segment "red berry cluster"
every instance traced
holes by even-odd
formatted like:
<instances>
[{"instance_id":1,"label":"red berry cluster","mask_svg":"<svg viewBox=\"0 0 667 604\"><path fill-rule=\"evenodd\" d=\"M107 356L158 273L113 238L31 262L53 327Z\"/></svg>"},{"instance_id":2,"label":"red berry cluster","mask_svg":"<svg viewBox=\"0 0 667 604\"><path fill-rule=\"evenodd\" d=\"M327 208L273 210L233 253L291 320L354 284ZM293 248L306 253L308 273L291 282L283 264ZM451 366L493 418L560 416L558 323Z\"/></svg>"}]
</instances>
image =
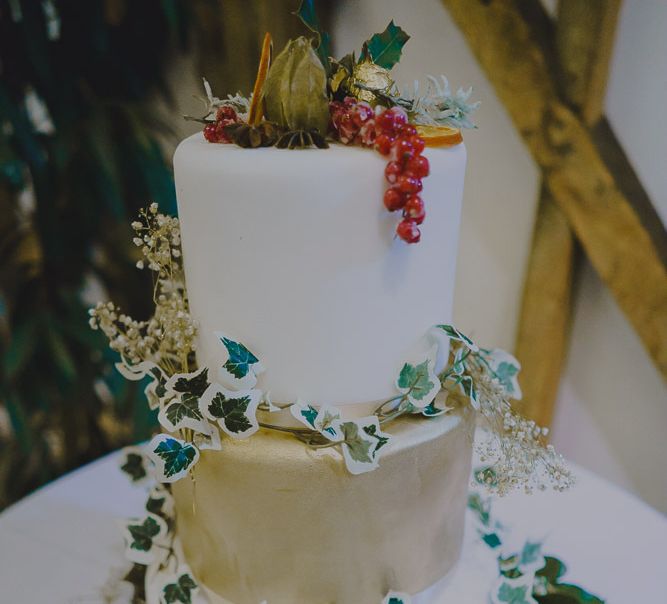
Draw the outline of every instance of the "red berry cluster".
<instances>
[{"instance_id":1,"label":"red berry cluster","mask_svg":"<svg viewBox=\"0 0 667 604\"><path fill-rule=\"evenodd\" d=\"M230 106L222 106L217 109L215 121L209 123L204 127L203 132L205 138L208 142L215 143L230 143L231 139L225 134L224 129L227 126L241 121L238 116L234 108Z\"/></svg>"},{"instance_id":2,"label":"red berry cluster","mask_svg":"<svg viewBox=\"0 0 667 604\"><path fill-rule=\"evenodd\" d=\"M417 243L420 239L421 234L418 226L424 221L425 215L424 203L419 194L423 188L422 179L429 175L429 161L422 154L425 145L424 141L417 133L415 127L408 123L407 113L401 107L394 107L387 109L379 107L375 112L368 103L348 97L342 102L331 102L331 126L342 143L349 144L354 143L366 146L372 146L384 156L389 156L390 160L385 169L385 177L391 186L384 193L384 205L391 212L402 210L403 217L397 226L396 233L406 243Z\"/></svg>"}]
</instances>

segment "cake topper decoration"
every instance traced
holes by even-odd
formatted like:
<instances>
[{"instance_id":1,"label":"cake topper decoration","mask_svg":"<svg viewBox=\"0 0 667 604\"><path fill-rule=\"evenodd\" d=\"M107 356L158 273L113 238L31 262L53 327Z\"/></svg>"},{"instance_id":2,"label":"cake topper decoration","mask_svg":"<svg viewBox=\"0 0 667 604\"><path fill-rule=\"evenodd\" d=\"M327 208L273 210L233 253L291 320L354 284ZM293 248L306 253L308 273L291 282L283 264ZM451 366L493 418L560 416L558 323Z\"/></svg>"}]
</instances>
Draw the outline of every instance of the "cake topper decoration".
<instances>
[{"instance_id":1,"label":"cake topper decoration","mask_svg":"<svg viewBox=\"0 0 667 604\"><path fill-rule=\"evenodd\" d=\"M301 37L288 41L284 49L272 60L271 37L268 32L264 38L257 76L250 99L238 93L225 99L214 98L208 82L204 81L206 113L202 118L187 118L204 122L203 136L211 143L232 143L247 148L270 147L297 149L313 147L327 149L330 142L373 148L388 159L385 176L389 186L383 197L384 207L391 212L401 211L402 216L396 227L396 236L407 243L418 243L421 237L420 227L426 216L424 202L420 194L430 169L428 160L423 154L425 146L448 147L462 143L461 128L475 128L470 118L479 103L468 103L472 90L460 89L452 96L446 77L438 80L430 75L423 94L416 81L412 89L401 90L392 78L391 70L400 60L403 48L411 37L392 20L383 32L374 34L363 43L358 57L352 52L339 59L331 57L329 37L322 29L314 8L314 0L303 0L295 14L314 35L313 39Z\"/></svg>"}]
</instances>

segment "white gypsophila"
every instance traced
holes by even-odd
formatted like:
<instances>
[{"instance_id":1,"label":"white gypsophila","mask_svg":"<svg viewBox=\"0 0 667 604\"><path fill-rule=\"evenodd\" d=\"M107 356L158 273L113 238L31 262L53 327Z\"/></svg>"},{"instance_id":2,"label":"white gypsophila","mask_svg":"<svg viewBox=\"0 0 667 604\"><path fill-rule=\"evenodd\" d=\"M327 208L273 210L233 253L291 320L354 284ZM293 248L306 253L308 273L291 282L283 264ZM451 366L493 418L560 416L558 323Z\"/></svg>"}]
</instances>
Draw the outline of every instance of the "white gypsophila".
<instances>
[{"instance_id":1,"label":"white gypsophila","mask_svg":"<svg viewBox=\"0 0 667 604\"><path fill-rule=\"evenodd\" d=\"M229 94L226 98L221 99L213 95L210 83L203 77L203 83L206 94L205 104L207 113L203 118L207 120L215 120L218 107L229 106L233 108L241 120L246 122L252 100L252 96L246 97L239 92L233 95Z\"/></svg>"},{"instance_id":2,"label":"white gypsophila","mask_svg":"<svg viewBox=\"0 0 667 604\"><path fill-rule=\"evenodd\" d=\"M412 89L407 89L401 93L401 97L408 109L414 122L423 125L443 125L458 128L476 128L470 116L479 106L481 102L469 103L468 101L472 93L472 86L466 90L458 88L455 94L452 94L447 78L443 75L440 79L428 75L425 91L421 93L419 80L415 80Z\"/></svg>"}]
</instances>

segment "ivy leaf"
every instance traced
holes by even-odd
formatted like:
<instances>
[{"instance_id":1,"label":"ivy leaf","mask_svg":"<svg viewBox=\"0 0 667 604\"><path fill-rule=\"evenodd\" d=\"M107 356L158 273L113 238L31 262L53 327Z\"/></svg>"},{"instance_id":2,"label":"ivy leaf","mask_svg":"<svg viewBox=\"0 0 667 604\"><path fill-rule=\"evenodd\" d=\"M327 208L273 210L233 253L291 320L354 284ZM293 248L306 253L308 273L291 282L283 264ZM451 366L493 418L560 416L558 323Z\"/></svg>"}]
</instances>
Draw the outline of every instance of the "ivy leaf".
<instances>
[{"instance_id":1,"label":"ivy leaf","mask_svg":"<svg viewBox=\"0 0 667 604\"><path fill-rule=\"evenodd\" d=\"M433 401L430 403L421 410L417 409L416 411L421 413L424 417L436 417L444 414L452 408L446 407L442 408L435 405L435 401Z\"/></svg>"},{"instance_id":2,"label":"ivy leaf","mask_svg":"<svg viewBox=\"0 0 667 604\"><path fill-rule=\"evenodd\" d=\"M158 408L163 400L167 397L168 393L166 386L167 382L167 378L162 370L157 365L149 370L147 374L151 379L145 389L144 392L149 404L149 408L153 410Z\"/></svg>"},{"instance_id":3,"label":"ivy leaf","mask_svg":"<svg viewBox=\"0 0 667 604\"><path fill-rule=\"evenodd\" d=\"M385 445L388 435L381 432L377 416L370 417L347 421L337 420L333 423L342 439L341 447L348 471L353 474L360 474L373 470L378 467L378 450Z\"/></svg>"},{"instance_id":4,"label":"ivy leaf","mask_svg":"<svg viewBox=\"0 0 667 604\"><path fill-rule=\"evenodd\" d=\"M330 37L328 33L322 31L320 23L314 7L314 0L303 0L295 14L309 30L316 34L318 40L318 44L316 50L318 57L328 74L330 70L330 57L331 53L330 44Z\"/></svg>"},{"instance_id":5,"label":"ivy leaf","mask_svg":"<svg viewBox=\"0 0 667 604\"><path fill-rule=\"evenodd\" d=\"M498 589L497 594L497 602L511 604L537 604L530 594L531 586L527 585L522 585L514 586L507 582L503 582Z\"/></svg>"},{"instance_id":6,"label":"ivy leaf","mask_svg":"<svg viewBox=\"0 0 667 604\"><path fill-rule=\"evenodd\" d=\"M130 561L141 564L151 564L155 562L160 562L166 557L167 551L160 545L164 545L168 532L168 528L163 518L149 512L146 517L139 519L132 519L125 522L123 526L126 549L126 556Z\"/></svg>"},{"instance_id":7,"label":"ivy leaf","mask_svg":"<svg viewBox=\"0 0 667 604\"><path fill-rule=\"evenodd\" d=\"M132 483L140 483L148 478L147 459L145 454L139 447L127 447L122 451L122 455L120 469L130 477Z\"/></svg>"},{"instance_id":8,"label":"ivy leaf","mask_svg":"<svg viewBox=\"0 0 667 604\"><path fill-rule=\"evenodd\" d=\"M464 395L469 399L471 404L474 409L479 410L480 408L480 403L478 397L477 391L475 387L474 382L471 376L466 375L460 378L458 382Z\"/></svg>"},{"instance_id":9,"label":"ivy leaf","mask_svg":"<svg viewBox=\"0 0 667 604\"><path fill-rule=\"evenodd\" d=\"M560 577L564 575L567 569L564 563L560 560L551 556L547 556L545 559L545 563L542 569L538 570L536 574L539 576L545 577L550 583L556 583Z\"/></svg>"},{"instance_id":10,"label":"ivy leaf","mask_svg":"<svg viewBox=\"0 0 667 604\"><path fill-rule=\"evenodd\" d=\"M229 391L216 384L212 384L204 394L200 401L200 410L207 419L217 422L226 433L234 438L247 438L257 431L259 427L256 416L257 407L261 398L261 392L257 390Z\"/></svg>"},{"instance_id":11,"label":"ivy leaf","mask_svg":"<svg viewBox=\"0 0 667 604\"><path fill-rule=\"evenodd\" d=\"M328 406L319 407L319 409L310 404L305 404L298 402L290 406L290 412L293 417L308 427L320 433L327 439L332 441L339 440L340 436L335 426L335 422L340 418L340 411L334 407Z\"/></svg>"},{"instance_id":12,"label":"ivy leaf","mask_svg":"<svg viewBox=\"0 0 667 604\"><path fill-rule=\"evenodd\" d=\"M522 550L519 563L522 568L533 566L537 563L539 563L538 569L544 566L544 559L541 553L542 551L542 542L535 542L527 541Z\"/></svg>"},{"instance_id":13,"label":"ivy leaf","mask_svg":"<svg viewBox=\"0 0 667 604\"><path fill-rule=\"evenodd\" d=\"M146 502L146 510L150 513L159 516L168 522L174 515L174 499L167 487L161 484L157 484L150 490L148 498Z\"/></svg>"},{"instance_id":14,"label":"ivy leaf","mask_svg":"<svg viewBox=\"0 0 667 604\"><path fill-rule=\"evenodd\" d=\"M496 532L492 533L488 533L483 535L482 539L490 548L494 549L500 546L502 542Z\"/></svg>"},{"instance_id":15,"label":"ivy leaf","mask_svg":"<svg viewBox=\"0 0 667 604\"><path fill-rule=\"evenodd\" d=\"M518 380L518 376L521 366L517 359L509 353L499 348L489 350L482 350L481 353L495 377L500 383L508 397L517 400L522 399L522 392Z\"/></svg>"},{"instance_id":16,"label":"ivy leaf","mask_svg":"<svg viewBox=\"0 0 667 604\"><path fill-rule=\"evenodd\" d=\"M483 499L479 493L472 492L468 498L467 507L476 514L477 519L483 527L488 527L490 524L490 506L488 502Z\"/></svg>"},{"instance_id":17,"label":"ivy leaf","mask_svg":"<svg viewBox=\"0 0 667 604\"><path fill-rule=\"evenodd\" d=\"M232 380L233 384L240 383L241 387L246 388L252 388L256 382L256 376L262 372L263 368L257 357L244 345L230 338L222 332L215 332L215 334L225 349L227 358L223 364L221 371Z\"/></svg>"},{"instance_id":18,"label":"ivy leaf","mask_svg":"<svg viewBox=\"0 0 667 604\"><path fill-rule=\"evenodd\" d=\"M441 383L434 371L436 351L434 347L429 353L429 357L423 361L416 365L406 362L403 366L396 382L396 386L399 391L406 396L409 403L420 409L425 407L433 401L441 388Z\"/></svg>"},{"instance_id":19,"label":"ivy leaf","mask_svg":"<svg viewBox=\"0 0 667 604\"><path fill-rule=\"evenodd\" d=\"M364 43L362 52L359 61L361 62L369 58L377 65L389 70L400 60L402 48L410 37L401 27L395 25L393 19L381 34L375 34L368 40Z\"/></svg>"},{"instance_id":20,"label":"ivy leaf","mask_svg":"<svg viewBox=\"0 0 667 604\"><path fill-rule=\"evenodd\" d=\"M161 425L169 432L175 432L183 428L189 428L196 431L205 431L205 422L199 408L199 404L200 396L194 394L189 392L182 392L172 399L167 405L162 407L158 415L158 419Z\"/></svg>"},{"instance_id":21,"label":"ivy leaf","mask_svg":"<svg viewBox=\"0 0 667 604\"><path fill-rule=\"evenodd\" d=\"M185 393L200 397L206 390L210 383L208 379L208 367L203 367L191 373L174 374L168 381L165 386L167 390L183 394Z\"/></svg>"},{"instance_id":22,"label":"ivy leaf","mask_svg":"<svg viewBox=\"0 0 667 604\"><path fill-rule=\"evenodd\" d=\"M411 604L412 600L410 595L402 593L391 591L385 597L382 602L382 604Z\"/></svg>"},{"instance_id":23,"label":"ivy leaf","mask_svg":"<svg viewBox=\"0 0 667 604\"><path fill-rule=\"evenodd\" d=\"M580 587L575 585L564 583L559 583L559 579L566 573L566 567L562 561L554 557L546 556L544 567L536 573L538 578L543 579L548 585L547 590L549 595L536 598L542 604L604 604L603 600Z\"/></svg>"},{"instance_id":24,"label":"ivy leaf","mask_svg":"<svg viewBox=\"0 0 667 604\"><path fill-rule=\"evenodd\" d=\"M119 362L115 363L115 367L122 376L131 381L138 381L142 379L147 375L149 371L156 367L155 363L149 361L145 361L132 365L128 363L123 359Z\"/></svg>"},{"instance_id":25,"label":"ivy leaf","mask_svg":"<svg viewBox=\"0 0 667 604\"><path fill-rule=\"evenodd\" d=\"M159 482L174 482L186 475L197 462L199 458L199 451L196 446L166 434L159 434L153 438L149 446L151 452L151 456L155 462L157 470L156 477Z\"/></svg>"},{"instance_id":26,"label":"ivy leaf","mask_svg":"<svg viewBox=\"0 0 667 604\"><path fill-rule=\"evenodd\" d=\"M220 434L219 430L217 426L206 423L202 431L195 432L193 436L193 442L199 450L214 450L218 451L222 449Z\"/></svg>"},{"instance_id":27,"label":"ivy leaf","mask_svg":"<svg viewBox=\"0 0 667 604\"><path fill-rule=\"evenodd\" d=\"M163 589L163 602L166 604L180 603L185 604L192 604L192 594L198 589L198 585L189 573L184 573L178 577L176 582L165 585Z\"/></svg>"},{"instance_id":28,"label":"ivy leaf","mask_svg":"<svg viewBox=\"0 0 667 604\"><path fill-rule=\"evenodd\" d=\"M436 325L435 328L444 331L449 338L453 340L458 341L464 344L467 348L473 352L478 352L479 348L471 339L454 327L450 325L446 324Z\"/></svg>"}]
</instances>

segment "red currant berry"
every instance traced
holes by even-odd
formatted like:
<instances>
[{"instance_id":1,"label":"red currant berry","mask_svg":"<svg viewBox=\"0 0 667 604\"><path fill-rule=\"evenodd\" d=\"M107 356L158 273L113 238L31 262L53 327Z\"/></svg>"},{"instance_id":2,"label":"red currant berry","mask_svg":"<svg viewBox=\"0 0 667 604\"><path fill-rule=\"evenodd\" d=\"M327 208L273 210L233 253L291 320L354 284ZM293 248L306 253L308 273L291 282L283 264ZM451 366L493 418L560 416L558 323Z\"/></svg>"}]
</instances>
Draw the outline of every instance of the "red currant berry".
<instances>
[{"instance_id":1,"label":"red currant berry","mask_svg":"<svg viewBox=\"0 0 667 604\"><path fill-rule=\"evenodd\" d=\"M406 170L412 173L415 177L419 178L423 178L428 176L430 170L429 163L428 159L423 156L419 155L410 159L406 164Z\"/></svg>"},{"instance_id":2,"label":"red currant berry","mask_svg":"<svg viewBox=\"0 0 667 604\"><path fill-rule=\"evenodd\" d=\"M418 193L421 189L421 181L410 174L403 173L397 177L396 186L401 192L411 194Z\"/></svg>"},{"instance_id":3,"label":"red currant berry","mask_svg":"<svg viewBox=\"0 0 667 604\"><path fill-rule=\"evenodd\" d=\"M413 195L408 198L403 209L403 215L405 219L415 222L417 224L422 224L425 217L425 210L423 201L421 197L417 195Z\"/></svg>"},{"instance_id":4,"label":"red currant berry","mask_svg":"<svg viewBox=\"0 0 667 604\"><path fill-rule=\"evenodd\" d=\"M398 129L404 126L408 123L408 117L407 113L402 107L395 106L388 110L392 115L394 123L394 128Z\"/></svg>"},{"instance_id":5,"label":"red currant berry","mask_svg":"<svg viewBox=\"0 0 667 604\"><path fill-rule=\"evenodd\" d=\"M230 106L226 105L218 108L216 115L216 121L224 120L228 120L237 121L238 118L235 109Z\"/></svg>"},{"instance_id":6,"label":"red currant berry","mask_svg":"<svg viewBox=\"0 0 667 604\"><path fill-rule=\"evenodd\" d=\"M391 152L394 141L393 137L383 133L383 134L378 135L375 141L375 149L383 155L387 156ZM376 124L378 119L376 118Z\"/></svg>"},{"instance_id":7,"label":"red currant berry","mask_svg":"<svg viewBox=\"0 0 667 604\"><path fill-rule=\"evenodd\" d=\"M400 137L394 143L392 151L392 155L393 159L399 162L403 163L410 159L414 154L414 150L411 142L409 139Z\"/></svg>"},{"instance_id":8,"label":"red currant berry","mask_svg":"<svg viewBox=\"0 0 667 604\"><path fill-rule=\"evenodd\" d=\"M407 243L415 243L419 242L421 234L417 225L412 221L403 219L397 226L396 233L401 239Z\"/></svg>"},{"instance_id":9,"label":"red currant berry","mask_svg":"<svg viewBox=\"0 0 667 604\"><path fill-rule=\"evenodd\" d=\"M403 171L402 165L398 162L394 161L390 161L387 165L385 169L385 176L387 181L392 184L396 183L397 178Z\"/></svg>"},{"instance_id":10,"label":"red currant berry","mask_svg":"<svg viewBox=\"0 0 667 604\"><path fill-rule=\"evenodd\" d=\"M409 137L416 136L417 134L417 130L413 125L409 124L405 124L400 128L399 132L400 136Z\"/></svg>"},{"instance_id":11,"label":"red currant berry","mask_svg":"<svg viewBox=\"0 0 667 604\"><path fill-rule=\"evenodd\" d=\"M361 127L365 122L374 117L374 110L368 103L364 102L359 102L351 111L352 118L357 126Z\"/></svg>"},{"instance_id":12,"label":"red currant berry","mask_svg":"<svg viewBox=\"0 0 667 604\"><path fill-rule=\"evenodd\" d=\"M217 134L217 124L213 122L206 124L203 130L203 134L206 140L210 143L218 143Z\"/></svg>"},{"instance_id":13,"label":"red currant berry","mask_svg":"<svg viewBox=\"0 0 667 604\"><path fill-rule=\"evenodd\" d=\"M406 196L402 193L395 187L391 187L385 191L384 198L384 205L388 211L393 212L402 208L403 208L406 202Z\"/></svg>"},{"instance_id":14,"label":"red currant berry","mask_svg":"<svg viewBox=\"0 0 667 604\"><path fill-rule=\"evenodd\" d=\"M424 139L417 135L412 135L409 140L411 142L416 155L420 155L423 151L425 147L425 143Z\"/></svg>"}]
</instances>

